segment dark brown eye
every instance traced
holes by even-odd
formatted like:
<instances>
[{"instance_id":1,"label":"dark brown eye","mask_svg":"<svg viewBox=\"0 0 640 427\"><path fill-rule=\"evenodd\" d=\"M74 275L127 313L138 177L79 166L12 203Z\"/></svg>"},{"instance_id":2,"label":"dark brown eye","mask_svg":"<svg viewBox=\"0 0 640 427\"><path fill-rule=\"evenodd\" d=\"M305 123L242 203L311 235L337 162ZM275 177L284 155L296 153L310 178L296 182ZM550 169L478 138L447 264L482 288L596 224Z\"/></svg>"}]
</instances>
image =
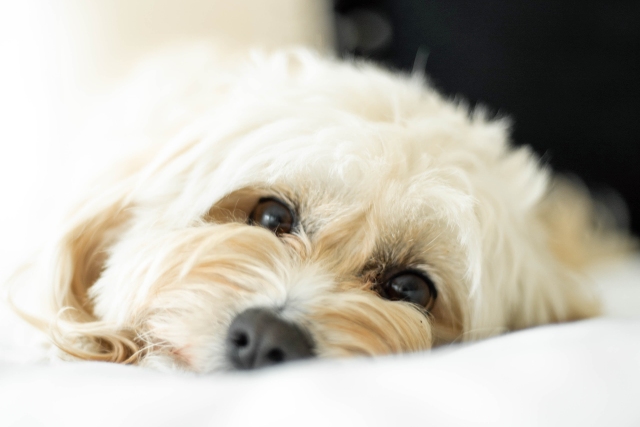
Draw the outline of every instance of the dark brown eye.
<instances>
[{"instance_id":1,"label":"dark brown eye","mask_svg":"<svg viewBox=\"0 0 640 427\"><path fill-rule=\"evenodd\" d=\"M290 208L285 204L278 200L270 198L262 198L258 203L251 213L249 219L250 225L258 225L273 231L276 235L290 233L294 225L294 216Z\"/></svg>"},{"instance_id":2,"label":"dark brown eye","mask_svg":"<svg viewBox=\"0 0 640 427\"><path fill-rule=\"evenodd\" d=\"M378 291L381 297L394 301L404 301L411 302L427 309L431 308L437 297L437 292L433 281L421 273L411 270L406 270L392 276L392 277L378 287Z\"/></svg>"}]
</instances>

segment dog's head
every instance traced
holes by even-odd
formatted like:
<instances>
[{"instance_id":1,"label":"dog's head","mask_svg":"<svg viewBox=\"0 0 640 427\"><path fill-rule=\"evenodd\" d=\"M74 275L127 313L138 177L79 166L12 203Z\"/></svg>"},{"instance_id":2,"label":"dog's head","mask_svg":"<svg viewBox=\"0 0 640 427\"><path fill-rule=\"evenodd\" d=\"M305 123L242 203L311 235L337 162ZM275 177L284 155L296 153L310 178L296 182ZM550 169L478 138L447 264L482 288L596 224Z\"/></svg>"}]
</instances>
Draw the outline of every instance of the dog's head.
<instances>
[{"instance_id":1,"label":"dog's head","mask_svg":"<svg viewBox=\"0 0 640 427\"><path fill-rule=\"evenodd\" d=\"M365 64L348 64L320 59L306 52L279 53L246 66L211 95L211 109L203 108L188 127L104 189L93 194L75 214L56 245L55 305L63 310L52 333L63 351L80 358L136 362L154 366L173 366L198 371L261 366L295 358L385 354L425 350L440 343L479 338L516 328L591 315L595 307L570 273L551 253L537 207L546 190L548 177L527 148L509 148L503 121L490 121L441 97L416 77L396 75Z\"/></svg>"}]
</instances>

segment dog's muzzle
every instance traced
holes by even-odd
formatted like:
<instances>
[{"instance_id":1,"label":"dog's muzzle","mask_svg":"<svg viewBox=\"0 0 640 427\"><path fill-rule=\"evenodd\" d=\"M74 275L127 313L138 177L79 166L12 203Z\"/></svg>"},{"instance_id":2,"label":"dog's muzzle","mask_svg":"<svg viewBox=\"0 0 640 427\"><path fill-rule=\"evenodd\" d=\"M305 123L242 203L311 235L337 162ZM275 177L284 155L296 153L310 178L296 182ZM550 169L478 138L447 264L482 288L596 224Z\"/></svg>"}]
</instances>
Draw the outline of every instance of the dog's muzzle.
<instances>
[{"instance_id":1,"label":"dog's muzzle","mask_svg":"<svg viewBox=\"0 0 640 427\"><path fill-rule=\"evenodd\" d=\"M290 361L313 357L313 345L311 340L304 331L295 325L284 320L271 310L260 308L253 308L240 313L232 322L227 335L226 344L227 355L229 360L235 368L246 370L275 365Z\"/></svg>"}]
</instances>

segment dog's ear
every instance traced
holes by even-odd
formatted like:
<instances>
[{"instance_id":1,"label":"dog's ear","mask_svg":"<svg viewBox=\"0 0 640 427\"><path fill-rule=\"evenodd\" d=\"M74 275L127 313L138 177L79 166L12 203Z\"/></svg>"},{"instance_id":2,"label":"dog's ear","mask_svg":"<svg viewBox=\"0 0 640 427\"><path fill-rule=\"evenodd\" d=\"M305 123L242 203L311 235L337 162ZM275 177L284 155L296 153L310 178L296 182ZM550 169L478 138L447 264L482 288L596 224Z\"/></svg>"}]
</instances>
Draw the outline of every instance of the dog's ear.
<instances>
[{"instance_id":1,"label":"dog's ear","mask_svg":"<svg viewBox=\"0 0 640 427\"><path fill-rule=\"evenodd\" d=\"M540 227L535 229L532 238L535 250L541 256L528 256L524 263L520 281L536 281L528 286L521 286L520 304L516 307L515 328L525 327L545 323L576 320L596 316L601 310L595 290L588 287L588 269L599 263L627 255L636 245L635 240L616 223L607 209L599 209L597 203L581 183L561 176L555 176L536 212Z\"/></svg>"},{"instance_id":2,"label":"dog's ear","mask_svg":"<svg viewBox=\"0 0 640 427\"><path fill-rule=\"evenodd\" d=\"M620 223L618 216L624 216L627 212L617 212L613 209L625 211L624 202L618 199L614 200L614 206L608 206L600 200L592 198L587 188L576 178L561 176L556 176L552 182L545 198L540 206L539 215L549 232L549 243L553 252L562 263L575 269L583 269L591 266L596 263L618 258L637 248L637 243Z\"/></svg>"},{"instance_id":3,"label":"dog's ear","mask_svg":"<svg viewBox=\"0 0 640 427\"><path fill-rule=\"evenodd\" d=\"M139 347L132 331L119 329L96 318L88 292L100 275L106 259L106 251L116 238L127 222L131 181L130 179L120 179L105 191L94 192L100 196L94 196L84 201L66 222L48 250L48 267L43 267L43 271L50 283L52 309L55 314L53 321L45 325L41 322L41 326L50 336L53 341L63 352L80 359L127 363L135 361L139 352Z\"/></svg>"}]
</instances>

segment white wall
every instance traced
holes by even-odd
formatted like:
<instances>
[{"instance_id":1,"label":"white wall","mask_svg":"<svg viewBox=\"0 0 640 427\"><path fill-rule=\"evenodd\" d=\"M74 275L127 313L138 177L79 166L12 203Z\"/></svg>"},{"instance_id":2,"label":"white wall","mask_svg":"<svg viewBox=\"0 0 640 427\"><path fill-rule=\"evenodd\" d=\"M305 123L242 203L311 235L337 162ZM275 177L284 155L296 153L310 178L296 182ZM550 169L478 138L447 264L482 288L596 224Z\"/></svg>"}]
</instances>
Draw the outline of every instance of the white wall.
<instances>
[{"instance_id":1,"label":"white wall","mask_svg":"<svg viewBox=\"0 0 640 427\"><path fill-rule=\"evenodd\" d=\"M259 46L266 48L295 44L311 46L323 50L331 49L333 42L330 29L329 3L322 0L18 0L0 2L0 281L39 239L39 235L53 225L53 219L78 186L82 187L86 172L100 168L100 162L110 157L118 147L98 146L89 139L79 140L76 132L89 117L101 98L122 80L140 57L167 43L196 39L211 39L238 47Z\"/></svg>"}]
</instances>

